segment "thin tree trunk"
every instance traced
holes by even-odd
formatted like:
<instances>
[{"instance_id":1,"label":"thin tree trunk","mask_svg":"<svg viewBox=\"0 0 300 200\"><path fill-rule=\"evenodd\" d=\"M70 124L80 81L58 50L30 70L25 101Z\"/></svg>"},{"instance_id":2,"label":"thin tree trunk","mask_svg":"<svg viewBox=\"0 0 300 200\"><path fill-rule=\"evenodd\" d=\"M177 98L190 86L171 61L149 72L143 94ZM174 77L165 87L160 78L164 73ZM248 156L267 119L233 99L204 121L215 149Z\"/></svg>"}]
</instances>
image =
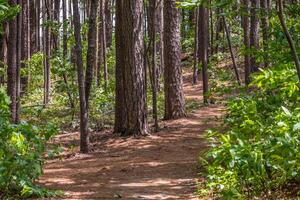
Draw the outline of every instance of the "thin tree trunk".
<instances>
[{"instance_id":1,"label":"thin tree trunk","mask_svg":"<svg viewBox=\"0 0 300 200\"><path fill-rule=\"evenodd\" d=\"M96 83L97 87L99 87L101 83L101 67L103 60L103 48L102 41L103 43L102 30L102 15L103 15L102 11L101 0L100 1L98 7L98 12L97 29L97 55L96 72Z\"/></svg>"},{"instance_id":2,"label":"thin tree trunk","mask_svg":"<svg viewBox=\"0 0 300 200\"><path fill-rule=\"evenodd\" d=\"M29 38L28 25L29 27L29 18L28 13L29 5L27 4L27 0L20 0L20 1L22 5L22 9L19 15L20 15L20 26L21 26L20 30L21 32L19 36L20 44L18 50L20 50L20 68L23 69L27 66L25 64L24 61L26 61L29 57L29 52L30 46L28 38ZM25 91L28 81L28 76L23 76L20 81L20 90L19 92L21 93Z\"/></svg>"},{"instance_id":3,"label":"thin tree trunk","mask_svg":"<svg viewBox=\"0 0 300 200\"><path fill-rule=\"evenodd\" d=\"M199 62L203 63L202 64L202 71L203 91L203 99L205 104L209 103L208 102L208 92L209 94L208 79L207 71L208 63L208 45L209 41L208 34L209 36L208 17L208 9L206 8L202 5L199 9L199 26L198 24L199 32L198 30L199 38Z\"/></svg>"},{"instance_id":4,"label":"thin tree trunk","mask_svg":"<svg viewBox=\"0 0 300 200\"><path fill-rule=\"evenodd\" d=\"M199 17L198 19L199 12L199 8L196 8L195 11L196 15L195 19L196 17L195 27L194 25L195 29L195 33L194 38L195 39L194 44L194 55L193 72L193 84L197 84L198 78L198 58L199 60L198 51L198 29Z\"/></svg>"},{"instance_id":5,"label":"thin tree trunk","mask_svg":"<svg viewBox=\"0 0 300 200\"><path fill-rule=\"evenodd\" d=\"M160 49L159 47L160 55L160 65L158 75L159 73L158 77L160 78L163 73L164 75L164 43L163 38L164 38L163 34L164 20L163 16L164 16L163 12L164 8L163 10L164 5L163 0L161 0L159 1L160 11L159 15L160 20L159 25L160 23L160 29L159 33L160 37ZM160 88L159 85L158 87Z\"/></svg>"},{"instance_id":6,"label":"thin tree trunk","mask_svg":"<svg viewBox=\"0 0 300 200\"><path fill-rule=\"evenodd\" d=\"M104 87L105 91L107 91L108 85L108 69L106 59L106 27L106 23L105 6L105 0L101 0L101 9L103 14L102 17L102 41L103 49L102 47L103 59L103 66L104 74L103 72L104 78Z\"/></svg>"},{"instance_id":7,"label":"thin tree trunk","mask_svg":"<svg viewBox=\"0 0 300 200\"><path fill-rule=\"evenodd\" d=\"M17 47L18 33L18 29L17 18L16 18L9 20L9 26L8 47L8 55L7 59L8 64L7 75L7 92L11 102L10 103L11 116L12 122L17 123L17 109L18 111L17 104L17 68L18 70L17 61ZM9 0L9 5L13 6L17 5L17 0Z\"/></svg>"},{"instance_id":8,"label":"thin tree trunk","mask_svg":"<svg viewBox=\"0 0 300 200\"><path fill-rule=\"evenodd\" d=\"M250 1L248 0L243 0L243 4L245 11L244 10L245 14L242 17L243 21L244 39L244 44L246 51L249 51L250 47L250 27L249 29L250 21L248 16L249 14ZM250 76L251 72L251 68L250 57L248 52L246 52L245 55L244 60L245 78L245 84L248 85L251 81Z\"/></svg>"},{"instance_id":9,"label":"thin tree trunk","mask_svg":"<svg viewBox=\"0 0 300 200\"><path fill-rule=\"evenodd\" d=\"M43 37L44 45L44 105L47 106L48 102L49 104L50 92L50 47L50 33L49 26L45 26L47 27L44 27L44 33ZM49 0L44 0L43 3L43 18L44 22L45 22L50 19L50 11L48 10L49 8Z\"/></svg>"},{"instance_id":10,"label":"thin tree trunk","mask_svg":"<svg viewBox=\"0 0 300 200\"><path fill-rule=\"evenodd\" d=\"M54 6L53 19L58 25L60 22L60 1L62 0L54 0ZM59 35L55 33L53 33L53 41L52 39L53 43L53 51L54 51L58 50L59 44Z\"/></svg>"},{"instance_id":11,"label":"thin tree trunk","mask_svg":"<svg viewBox=\"0 0 300 200\"><path fill-rule=\"evenodd\" d=\"M152 86L152 101L153 111L154 127L154 131L157 132L158 132L159 127L158 123L157 104L157 82L158 84L157 77L157 63L156 56L157 52L156 43L156 32L157 34L156 27L156 22L157 0L154 0L150 1L150 6L152 22L151 25L152 25L151 32L152 52L152 75L153 79Z\"/></svg>"},{"instance_id":12,"label":"thin tree trunk","mask_svg":"<svg viewBox=\"0 0 300 200\"><path fill-rule=\"evenodd\" d=\"M40 9L41 3L40 5L40 0L35 0L36 6L36 28L35 26L36 30L35 29L36 33L36 45L37 49L35 50L39 51L41 50L40 31Z\"/></svg>"},{"instance_id":13,"label":"thin tree trunk","mask_svg":"<svg viewBox=\"0 0 300 200\"><path fill-rule=\"evenodd\" d=\"M298 77L300 81L300 62L295 45L291 35L289 32L288 28L285 22L284 16L283 5L283 0L278 0L278 14L282 28L289 44L293 58L295 63L298 76Z\"/></svg>"},{"instance_id":14,"label":"thin tree trunk","mask_svg":"<svg viewBox=\"0 0 300 200\"><path fill-rule=\"evenodd\" d=\"M96 26L97 14L97 10L98 0L91 0L90 3L89 27L88 36L88 41L87 60L86 74L85 81L85 95L87 108L88 110L89 104L89 98L92 84L93 80L94 70L96 62L96 44L97 30Z\"/></svg>"},{"instance_id":15,"label":"thin tree trunk","mask_svg":"<svg viewBox=\"0 0 300 200\"><path fill-rule=\"evenodd\" d=\"M238 82L238 85L241 85L241 81L240 79L238 70L236 61L233 50L231 42L231 37L230 33L226 20L225 16L222 16L225 30L227 40L229 48L230 53L232 60L234 70L237 82Z\"/></svg>"},{"instance_id":16,"label":"thin tree trunk","mask_svg":"<svg viewBox=\"0 0 300 200\"><path fill-rule=\"evenodd\" d=\"M251 0L251 16L250 35L250 46L252 50L259 50L259 19L258 14L260 6L260 0ZM254 72L258 71L259 67L260 67L258 62L257 64L257 60L253 53L252 54L250 58L251 71Z\"/></svg>"},{"instance_id":17,"label":"thin tree trunk","mask_svg":"<svg viewBox=\"0 0 300 200\"><path fill-rule=\"evenodd\" d=\"M104 0L105 4L104 10L105 18L105 31L106 43L106 47L109 48L111 47L112 43L113 24L112 13L112 0Z\"/></svg>"},{"instance_id":18,"label":"thin tree trunk","mask_svg":"<svg viewBox=\"0 0 300 200\"><path fill-rule=\"evenodd\" d=\"M78 5L78 0L73 0L73 10L74 32L75 40L76 62L77 67L78 85L79 89L80 109L80 151L83 153L88 153L89 151L89 139L88 122L87 101L86 103L85 92L84 71L82 55L81 36L80 34L81 30L80 17Z\"/></svg>"},{"instance_id":19,"label":"thin tree trunk","mask_svg":"<svg viewBox=\"0 0 300 200\"><path fill-rule=\"evenodd\" d=\"M22 50L24 39L22 35L22 30L23 16L21 11L17 16L17 60L16 79L16 106L15 121L13 122L18 123L19 123L20 119L19 117L20 101L21 82L21 76L20 78L21 68L22 54ZM18 4L22 7L24 8L23 5L23 0L18 0Z\"/></svg>"}]
</instances>

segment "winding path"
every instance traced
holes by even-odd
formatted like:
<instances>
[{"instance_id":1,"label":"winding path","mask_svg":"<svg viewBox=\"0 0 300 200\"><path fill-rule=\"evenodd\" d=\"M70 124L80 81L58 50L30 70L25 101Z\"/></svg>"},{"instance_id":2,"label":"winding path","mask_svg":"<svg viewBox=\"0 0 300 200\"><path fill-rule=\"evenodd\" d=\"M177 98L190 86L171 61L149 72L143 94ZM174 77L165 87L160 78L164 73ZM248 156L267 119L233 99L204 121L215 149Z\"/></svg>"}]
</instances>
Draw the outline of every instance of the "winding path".
<instances>
[{"instance_id":1,"label":"winding path","mask_svg":"<svg viewBox=\"0 0 300 200\"><path fill-rule=\"evenodd\" d=\"M110 132L102 133L98 133L93 142L94 148L94 152L88 155L74 154L68 155L62 160L52 160L47 163L45 167L45 175L38 181L47 187L64 191L64 197L58 199L103 200L117 199L164 200L168 199L173 200L190 200L197 199L195 194L197 177L197 159L200 151L205 148L205 143L203 137L203 132L208 128L216 125L215 118L221 116L222 111L222 107L218 105L213 105L208 107L201 107L188 114L187 118L173 121L163 122L160 126L164 127L162 131L155 135L139 139L129 138L120 138L114 137ZM201 101L201 84L192 86L191 81L192 74L188 72L184 72L184 87L187 103L192 99ZM60 136L59 140L67 144L78 144L79 134L73 133ZM76 148L71 151L78 152Z\"/></svg>"}]
</instances>

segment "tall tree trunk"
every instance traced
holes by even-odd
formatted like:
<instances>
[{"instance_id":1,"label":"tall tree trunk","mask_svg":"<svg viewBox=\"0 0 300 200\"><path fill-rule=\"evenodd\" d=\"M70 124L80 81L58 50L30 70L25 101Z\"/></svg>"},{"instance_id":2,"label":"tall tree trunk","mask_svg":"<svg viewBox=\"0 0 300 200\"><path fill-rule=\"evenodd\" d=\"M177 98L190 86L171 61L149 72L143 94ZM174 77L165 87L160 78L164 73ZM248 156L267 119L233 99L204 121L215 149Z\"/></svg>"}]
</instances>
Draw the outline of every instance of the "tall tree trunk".
<instances>
[{"instance_id":1,"label":"tall tree trunk","mask_svg":"<svg viewBox=\"0 0 300 200\"><path fill-rule=\"evenodd\" d=\"M203 99L205 104L208 103L208 92L209 94L208 79L207 71L208 63L208 54L209 34L209 20L208 9L206 8L202 5L199 9L199 26L198 24L199 32L198 30L199 38L199 61L202 65L202 71L203 91Z\"/></svg>"},{"instance_id":2,"label":"tall tree trunk","mask_svg":"<svg viewBox=\"0 0 300 200\"><path fill-rule=\"evenodd\" d=\"M210 30L209 39L210 43L209 41L209 47L210 45L209 51L210 55L213 55L214 53L214 33L213 18L213 9L211 8L209 8L209 23L210 21L209 26ZM211 0L209 0L209 1L211 5Z\"/></svg>"},{"instance_id":3,"label":"tall tree trunk","mask_svg":"<svg viewBox=\"0 0 300 200\"><path fill-rule=\"evenodd\" d=\"M11 116L12 122L17 123L18 121L18 110L17 105L18 107L17 100L17 77L18 73L17 72L18 68L17 63L17 49L18 41L17 43L18 37L18 18L14 18L14 19L9 20L9 26L8 47L8 53L7 62L8 66L7 73L7 92L11 102L10 104ZM17 5L17 0L9 0L9 5L13 6Z\"/></svg>"},{"instance_id":4,"label":"tall tree trunk","mask_svg":"<svg viewBox=\"0 0 300 200\"><path fill-rule=\"evenodd\" d=\"M298 76L300 82L300 62L295 45L291 35L289 32L288 28L285 22L284 16L283 5L283 0L278 0L278 14L282 28L289 44L293 58L295 63Z\"/></svg>"},{"instance_id":5,"label":"tall tree trunk","mask_svg":"<svg viewBox=\"0 0 300 200\"><path fill-rule=\"evenodd\" d=\"M125 104L125 99L124 101L125 96L123 76L123 65L124 61L123 44L122 27L123 21L122 8L123 6L121 1L116 1L116 26L115 31L116 37L115 35L116 45L116 67L115 76L116 80L115 99L115 119L114 132L119 133L123 133L125 130L125 125L124 127L126 115L124 106Z\"/></svg>"},{"instance_id":6,"label":"tall tree trunk","mask_svg":"<svg viewBox=\"0 0 300 200\"><path fill-rule=\"evenodd\" d=\"M90 0L89 22L88 41L87 61L86 73L85 82L85 95L87 107L88 109L89 102L89 98L92 84L93 80L94 70L96 62L96 49L97 29L96 24L97 16L97 12L98 0Z\"/></svg>"},{"instance_id":7,"label":"tall tree trunk","mask_svg":"<svg viewBox=\"0 0 300 200\"><path fill-rule=\"evenodd\" d=\"M246 51L249 51L250 47L250 27L249 29L250 21L248 16L249 14L250 1L248 0L243 0L244 12L245 13L242 17L243 22L244 38L244 44ZM250 57L248 52L246 52L244 58L245 79L245 84L248 85L251 81L250 76L251 72L251 68Z\"/></svg>"},{"instance_id":8,"label":"tall tree trunk","mask_svg":"<svg viewBox=\"0 0 300 200\"><path fill-rule=\"evenodd\" d=\"M108 69L106 59L106 54L107 46L106 37L107 29L106 22L105 5L105 0L100 0L101 3L100 8L101 9L103 14L102 17L102 23L101 21L102 27L102 50L103 56L102 54L103 62L103 67L104 85L105 91L107 91L108 83Z\"/></svg>"},{"instance_id":9,"label":"tall tree trunk","mask_svg":"<svg viewBox=\"0 0 300 200\"><path fill-rule=\"evenodd\" d=\"M44 106L47 106L48 102L49 104L50 92L50 47L50 32L49 27L47 24L46 27L42 28L44 29L43 34L43 40L44 46L43 44L44 50ZM49 0L44 0L43 3L43 19L44 23L51 19L50 18L49 1Z\"/></svg>"},{"instance_id":10,"label":"tall tree trunk","mask_svg":"<svg viewBox=\"0 0 300 200\"><path fill-rule=\"evenodd\" d=\"M195 29L194 42L194 55L193 72L193 84L197 84L198 78L198 58L199 60L198 51L198 30L199 16L198 18L199 12L199 8L196 8L195 11L196 14L195 15L196 20L194 25Z\"/></svg>"},{"instance_id":11,"label":"tall tree trunk","mask_svg":"<svg viewBox=\"0 0 300 200\"><path fill-rule=\"evenodd\" d=\"M85 96L85 86L84 69L82 56L81 35L80 36L81 30L80 17L78 5L78 0L73 0L73 10L74 32L75 40L76 62L77 67L78 85L79 89L80 109L80 151L83 153L88 153L89 151L89 138L88 123L88 119L87 104Z\"/></svg>"},{"instance_id":12,"label":"tall tree trunk","mask_svg":"<svg viewBox=\"0 0 300 200\"><path fill-rule=\"evenodd\" d=\"M19 123L20 119L19 118L20 100L21 84L21 76L22 54L22 49L25 42L25 37L24 39L22 35L23 29L23 11L22 11L18 13L17 18L17 61L16 80L16 97L17 101L15 102L17 103L16 108L15 123ZM21 8L24 8L23 1L24 0L19 0L17 1Z\"/></svg>"},{"instance_id":13,"label":"tall tree trunk","mask_svg":"<svg viewBox=\"0 0 300 200\"><path fill-rule=\"evenodd\" d=\"M38 35L37 29L36 27L38 22L37 21L37 12L36 1L34 0L29 0L29 17L30 17L29 21L30 21L29 25L30 29L29 28L30 38L30 49L29 56L30 56L37 52L37 33Z\"/></svg>"},{"instance_id":14,"label":"tall tree trunk","mask_svg":"<svg viewBox=\"0 0 300 200\"><path fill-rule=\"evenodd\" d=\"M24 62L25 61L29 58L30 43L29 45L29 42L31 41L28 40L29 36L28 28L30 20L29 22L29 18L28 13L29 6L27 0L21 0L22 2L22 9L20 15L21 25L20 23L21 28L20 43L18 50L20 50L20 66L23 70L26 66ZM25 91L27 83L28 83L28 76L26 76L21 78L21 87L20 92L21 92Z\"/></svg>"},{"instance_id":15,"label":"tall tree trunk","mask_svg":"<svg viewBox=\"0 0 300 200\"><path fill-rule=\"evenodd\" d=\"M112 44L112 39L113 27L112 10L112 0L104 0L105 4L105 8L104 12L105 16L105 28L106 44L107 48L110 48Z\"/></svg>"},{"instance_id":16,"label":"tall tree trunk","mask_svg":"<svg viewBox=\"0 0 300 200\"><path fill-rule=\"evenodd\" d=\"M164 74L164 48L163 33L164 23L163 12L164 8L163 10L164 5L163 0L159 1L159 11L158 15L159 23L159 39L160 37L159 44L160 59L160 63L158 75L159 78L158 79ZM159 88L159 85L158 86Z\"/></svg>"},{"instance_id":17,"label":"tall tree trunk","mask_svg":"<svg viewBox=\"0 0 300 200\"><path fill-rule=\"evenodd\" d=\"M157 24L157 14L156 16L157 8L157 0L153 0L149 1L149 9L151 20L151 31L150 38L152 46L152 50L151 55L152 61L151 66L152 64L152 74L153 80L151 85L152 87L152 105L153 111L154 127L154 131L157 132L159 128L158 123L157 104L157 87L158 83L157 72L157 62L156 58L157 50L156 40L157 30L156 32Z\"/></svg>"},{"instance_id":18,"label":"tall tree trunk","mask_svg":"<svg viewBox=\"0 0 300 200\"><path fill-rule=\"evenodd\" d=\"M117 21L117 26L121 26L121 35L116 38L117 55L123 58L116 58L125 62L121 63L117 63L117 67L121 67L120 74L122 78L122 84L124 92L124 96L119 96L119 92L116 93L116 119L115 132L120 130L122 135L142 135L147 134L148 130L146 103L145 71L143 63L143 33L142 28L143 0L137 0L135 1L117 1L117 20L122 19L122 21ZM120 102L123 103L122 111L126 113L125 115L118 113L120 111L118 107ZM115 77L118 82L120 77ZM124 97L124 101L118 100ZM117 124L121 122L125 124L123 125ZM119 119L119 117L124 117L124 119ZM119 87L117 82L117 89ZM118 64L122 64L122 66L118 65Z\"/></svg>"},{"instance_id":19,"label":"tall tree trunk","mask_svg":"<svg viewBox=\"0 0 300 200\"><path fill-rule=\"evenodd\" d=\"M58 24L60 23L60 0L54 0L54 4L53 17L54 22ZM54 51L58 50L59 44L59 35L56 33L51 34L53 35L53 41L52 39L53 43L53 51Z\"/></svg>"},{"instance_id":20,"label":"tall tree trunk","mask_svg":"<svg viewBox=\"0 0 300 200\"><path fill-rule=\"evenodd\" d=\"M37 49L35 50L40 51L41 51L41 44L40 37L41 39L40 32L40 9L41 3L40 5L40 0L35 0L36 6L36 28L35 26L36 30L35 29L36 33L36 45Z\"/></svg>"},{"instance_id":21,"label":"tall tree trunk","mask_svg":"<svg viewBox=\"0 0 300 200\"><path fill-rule=\"evenodd\" d=\"M259 50L259 18L258 14L260 6L260 0L251 0L251 16L250 35L250 46L252 50ZM251 71L254 72L258 71L259 67L259 63L257 63L257 61L256 57L252 54L250 58L251 66Z\"/></svg>"},{"instance_id":22,"label":"tall tree trunk","mask_svg":"<svg viewBox=\"0 0 300 200\"><path fill-rule=\"evenodd\" d=\"M180 118L185 116L184 105L185 104L182 84L183 84L182 78L181 61L180 35L180 12L177 7L176 0L164 0L164 61L165 67L164 71L165 87L165 119L173 119Z\"/></svg>"},{"instance_id":23,"label":"tall tree trunk","mask_svg":"<svg viewBox=\"0 0 300 200\"><path fill-rule=\"evenodd\" d=\"M102 0L100 0L98 7L97 32L97 55L96 72L96 81L97 87L99 87L101 83L101 67L103 60L103 46L102 41L103 43L102 30L102 15L103 15L102 11L103 11L101 3ZM117 36L117 33L116 34Z\"/></svg>"}]
</instances>

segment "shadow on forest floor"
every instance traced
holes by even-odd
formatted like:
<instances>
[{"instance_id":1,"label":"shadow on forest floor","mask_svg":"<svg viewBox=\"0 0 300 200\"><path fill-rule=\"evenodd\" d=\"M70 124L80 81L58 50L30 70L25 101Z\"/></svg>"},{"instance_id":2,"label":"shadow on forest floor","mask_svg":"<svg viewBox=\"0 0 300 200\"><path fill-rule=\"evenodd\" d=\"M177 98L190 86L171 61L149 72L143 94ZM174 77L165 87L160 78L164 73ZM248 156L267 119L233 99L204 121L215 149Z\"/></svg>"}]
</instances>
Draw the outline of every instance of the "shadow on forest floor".
<instances>
[{"instance_id":1,"label":"shadow on forest floor","mask_svg":"<svg viewBox=\"0 0 300 200\"><path fill-rule=\"evenodd\" d=\"M110 130L94 134L93 139L93 153L86 155L71 153L78 152L79 133L73 133L59 136L58 140L65 145L70 146L69 150L62 160L57 159L48 161L45 167L45 174L38 182L49 188L63 190L65 195L62 199L101 199L105 200L121 198L124 199L142 199L153 200L176 199L184 200L187 199L197 199L194 194L196 189L197 173L197 158L200 151L206 148L205 141L203 135L205 129L214 127L218 124L214 118L222 116L222 106L218 105L210 105L212 106L198 108L191 113L184 119L161 122L160 126L164 128L158 133L151 136L138 139L132 138L120 138L113 136ZM201 84L191 85L192 74L189 72L184 72L184 88L186 99L192 99L201 101Z\"/></svg>"}]
</instances>

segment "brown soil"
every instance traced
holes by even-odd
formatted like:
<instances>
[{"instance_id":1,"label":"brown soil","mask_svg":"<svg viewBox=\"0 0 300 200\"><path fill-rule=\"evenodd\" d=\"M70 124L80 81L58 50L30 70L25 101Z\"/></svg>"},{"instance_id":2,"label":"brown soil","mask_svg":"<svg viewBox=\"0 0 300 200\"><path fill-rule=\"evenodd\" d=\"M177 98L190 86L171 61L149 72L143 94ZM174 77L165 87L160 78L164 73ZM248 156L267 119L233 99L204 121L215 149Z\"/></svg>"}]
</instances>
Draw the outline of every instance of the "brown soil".
<instances>
[{"instance_id":1,"label":"brown soil","mask_svg":"<svg viewBox=\"0 0 300 200\"><path fill-rule=\"evenodd\" d=\"M38 182L49 188L56 189L64 191L64 196L58 199L107 200L114 199L134 199L161 200L172 199L187 200L197 199L195 194L197 177L197 159L200 151L206 149L205 140L203 136L205 129L216 126L216 118L222 116L222 108L219 104L210 106L197 108L184 119L162 122L161 123L162 130L158 133L148 137L140 138L120 138L113 135L110 130L100 133L95 133L93 140L94 151L88 155L76 154L78 148L72 146L77 146L79 139L79 133L66 134L59 136L56 140L69 147L62 159L57 159L48 161L45 167L45 174ZM191 85L191 73L185 73L184 78L184 88L187 101L194 100L202 101L201 94L201 84Z\"/></svg>"}]
</instances>

